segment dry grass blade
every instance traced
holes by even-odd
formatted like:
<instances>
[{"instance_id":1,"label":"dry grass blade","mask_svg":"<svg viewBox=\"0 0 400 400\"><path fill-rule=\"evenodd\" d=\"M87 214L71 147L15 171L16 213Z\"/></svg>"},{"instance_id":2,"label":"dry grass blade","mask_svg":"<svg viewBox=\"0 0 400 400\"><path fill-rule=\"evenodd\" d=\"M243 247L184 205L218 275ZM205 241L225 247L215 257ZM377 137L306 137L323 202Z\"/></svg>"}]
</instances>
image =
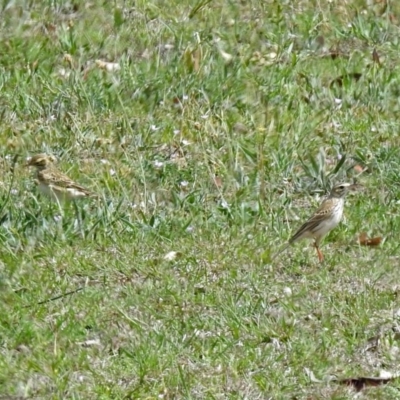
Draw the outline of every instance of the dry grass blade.
<instances>
[{"instance_id":1,"label":"dry grass blade","mask_svg":"<svg viewBox=\"0 0 400 400\"><path fill-rule=\"evenodd\" d=\"M383 239L382 237L377 237L369 238L366 232L362 232L359 236L358 239L358 243L363 246L372 246L372 247L380 245Z\"/></svg>"}]
</instances>

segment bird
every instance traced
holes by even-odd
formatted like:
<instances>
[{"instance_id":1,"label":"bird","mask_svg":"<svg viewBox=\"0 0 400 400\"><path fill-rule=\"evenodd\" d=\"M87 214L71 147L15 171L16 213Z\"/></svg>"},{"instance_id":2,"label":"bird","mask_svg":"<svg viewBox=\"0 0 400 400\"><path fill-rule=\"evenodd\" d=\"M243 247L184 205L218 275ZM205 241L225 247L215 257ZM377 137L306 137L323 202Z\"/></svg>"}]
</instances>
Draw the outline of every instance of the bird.
<instances>
[{"instance_id":1,"label":"bird","mask_svg":"<svg viewBox=\"0 0 400 400\"><path fill-rule=\"evenodd\" d=\"M324 257L319 247L320 243L324 236L336 227L340 222L343 216L344 204L344 200L347 193L356 187L356 184L344 183L339 183L333 187L328 197L323 201L319 207L311 216L297 231L281 249L272 257L271 261L272 261L289 247L296 242L306 238L314 240L314 246L316 249L319 261L323 263Z\"/></svg>"},{"instance_id":2,"label":"bird","mask_svg":"<svg viewBox=\"0 0 400 400\"><path fill-rule=\"evenodd\" d=\"M26 165L28 167L35 167L37 171L36 174L36 182L41 192L60 203L81 198L90 197L96 197L97 195L84 187L78 184L57 169L54 164L56 162L56 158L51 155L41 153L33 156L29 159Z\"/></svg>"}]
</instances>

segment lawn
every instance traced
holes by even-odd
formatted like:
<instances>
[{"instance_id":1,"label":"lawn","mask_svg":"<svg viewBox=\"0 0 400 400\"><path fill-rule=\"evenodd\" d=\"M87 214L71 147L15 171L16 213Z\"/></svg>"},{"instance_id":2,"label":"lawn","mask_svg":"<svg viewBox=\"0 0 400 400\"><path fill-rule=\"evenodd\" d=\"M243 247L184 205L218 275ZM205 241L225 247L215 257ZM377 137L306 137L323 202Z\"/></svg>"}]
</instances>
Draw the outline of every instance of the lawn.
<instances>
[{"instance_id":1,"label":"lawn","mask_svg":"<svg viewBox=\"0 0 400 400\"><path fill-rule=\"evenodd\" d=\"M400 140L400 3L376 1L225 1L221 0L121 1L20 1L2 1L0 15L0 160L2 171L0 186L0 399L349 399L398 399L400 350L400 275L399 268ZM345 220L323 240L324 264L320 264L309 241L298 242L271 263L272 257L320 203L334 183L356 181L361 189L346 198ZM100 196L59 206L38 192L32 170L24 166L28 157L43 152L56 156L59 169ZM387 378L369 381L360 377Z\"/></svg>"}]
</instances>

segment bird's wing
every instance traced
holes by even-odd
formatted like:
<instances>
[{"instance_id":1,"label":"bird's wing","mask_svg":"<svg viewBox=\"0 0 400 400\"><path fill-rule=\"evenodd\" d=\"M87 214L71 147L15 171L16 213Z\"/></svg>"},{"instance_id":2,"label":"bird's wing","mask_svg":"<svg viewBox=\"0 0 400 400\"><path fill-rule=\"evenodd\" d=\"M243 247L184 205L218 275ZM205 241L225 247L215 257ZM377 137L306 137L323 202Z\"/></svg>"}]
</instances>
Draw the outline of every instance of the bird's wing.
<instances>
[{"instance_id":1,"label":"bird's wing","mask_svg":"<svg viewBox=\"0 0 400 400\"><path fill-rule=\"evenodd\" d=\"M80 192L84 195L89 196L94 196L95 194L84 187L78 184L71 179L66 175L58 171L47 171L43 176L44 180L46 180L50 186L54 187L55 189L58 188L61 190L74 191Z\"/></svg>"},{"instance_id":2,"label":"bird's wing","mask_svg":"<svg viewBox=\"0 0 400 400\"><path fill-rule=\"evenodd\" d=\"M314 213L297 231L289 240L290 245L302 237L307 231L311 233L316 230L314 229L319 226L322 221L326 220L327 215L331 213L330 207L327 207L328 204L324 202Z\"/></svg>"}]
</instances>

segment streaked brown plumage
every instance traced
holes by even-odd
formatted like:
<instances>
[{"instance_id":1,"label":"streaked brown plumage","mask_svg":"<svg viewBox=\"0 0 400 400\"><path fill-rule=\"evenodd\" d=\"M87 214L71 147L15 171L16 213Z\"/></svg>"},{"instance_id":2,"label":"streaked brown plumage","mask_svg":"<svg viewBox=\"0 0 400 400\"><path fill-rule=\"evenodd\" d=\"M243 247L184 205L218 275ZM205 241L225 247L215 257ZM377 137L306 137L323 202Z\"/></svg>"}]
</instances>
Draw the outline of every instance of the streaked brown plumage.
<instances>
[{"instance_id":1,"label":"streaked brown plumage","mask_svg":"<svg viewBox=\"0 0 400 400\"><path fill-rule=\"evenodd\" d=\"M272 261L292 244L305 238L314 239L314 245L317 251L319 261L323 262L323 255L319 249L319 245L323 237L338 225L342 218L344 207L344 199L349 190L350 190L357 186L347 183L341 183L334 186L329 195L322 203L318 209L314 213L298 230L289 240L272 258Z\"/></svg>"},{"instance_id":2,"label":"streaked brown plumage","mask_svg":"<svg viewBox=\"0 0 400 400\"><path fill-rule=\"evenodd\" d=\"M39 189L41 192L60 202L86 197L93 197L97 195L72 180L66 175L60 172L53 164L56 160L53 156L45 154L37 154L28 161L27 166L32 166L37 169L36 178Z\"/></svg>"}]
</instances>

